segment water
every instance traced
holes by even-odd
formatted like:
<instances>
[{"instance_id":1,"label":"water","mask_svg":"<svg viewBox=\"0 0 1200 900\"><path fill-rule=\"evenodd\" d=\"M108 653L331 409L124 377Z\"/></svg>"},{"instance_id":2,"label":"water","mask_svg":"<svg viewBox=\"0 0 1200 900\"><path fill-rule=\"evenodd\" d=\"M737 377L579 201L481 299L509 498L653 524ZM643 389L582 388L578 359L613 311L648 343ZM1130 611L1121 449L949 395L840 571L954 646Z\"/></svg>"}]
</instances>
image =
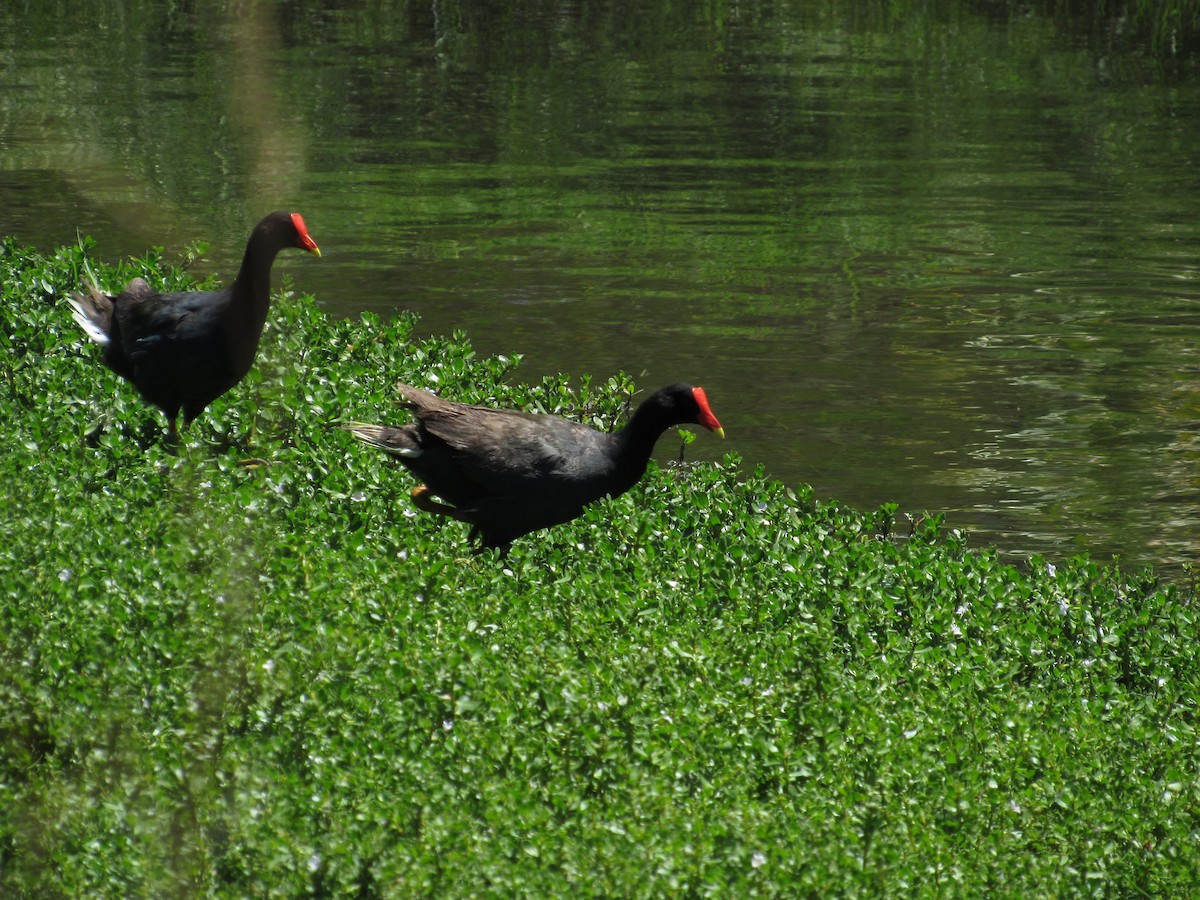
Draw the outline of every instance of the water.
<instances>
[{"instance_id":1,"label":"water","mask_svg":"<svg viewBox=\"0 0 1200 900\"><path fill-rule=\"evenodd\" d=\"M465 329L481 352L524 353L524 378L559 370L602 377L622 368L648 389L682 378L704 384L730 438L724 448L700 439L688 451L704 459L730 448L776 477L865 509L893 500L907 511L941 511L976 543L1058 560L1081 552L1178 574L1200 550L1200 399L1197 395L1200 98L1190 32L1150 27L1134 13L1074 20L1031 6L918 5L826 2L794 8L766 3L667 8L539 3L488 11L454 3L216 4L199 11L132 2L56 9L16 4L0 9L0 231L46 248L89 232L107 258L210 240L209 266L230 278L250 225L271 208L300 209L325 256L319 261L282 257L280 267L336 314L415 309L429 333Z\"/></svg>"}]
</instances>

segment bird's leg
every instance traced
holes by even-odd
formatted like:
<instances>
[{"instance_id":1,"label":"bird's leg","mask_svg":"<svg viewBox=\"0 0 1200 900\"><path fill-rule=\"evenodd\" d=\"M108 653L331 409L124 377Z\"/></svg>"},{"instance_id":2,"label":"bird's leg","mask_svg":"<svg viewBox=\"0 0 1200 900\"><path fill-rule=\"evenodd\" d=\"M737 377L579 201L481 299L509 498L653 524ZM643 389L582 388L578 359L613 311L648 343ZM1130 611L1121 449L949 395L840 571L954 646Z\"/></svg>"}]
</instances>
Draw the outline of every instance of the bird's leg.
<instances>
[{"instance_id":1,"label":"bird's leg","mask_svg":"<svg viewBox=\"0 0 1200 900\"><path fill-rule=\"evenodd\" d=\"M174 417L170 417L168 421L168 433L167 438L170 443L178 443L179 437L176 420Z\"/></svg>"},{"instance_id":2,"label":"bird's leg","mask_svg":"<svg viewBox=\"0 0 1200 900\"><path fill-rule=\"evenodd\" d=\"M491 545L482 543L472 551L472 555L477 557L481 556L491 550L495 551L501 562L505 562L507 560L510 544L503 544ZM480 538L477 527L471 531L471 539L475 540Z\"/></svg>"},{"instance_id":3,"label":"bird's leg","mask_svg":"<svg viewBox=\"0 0 1200 900\"><path fill-rule=\"evenodd\" d=\"M433 499L433 492L425 485L419 485L411 490L410 496L415 506L424 511L434 514L446 516L462 521L468 521L460 511L451 506L439 502Z\"/></svg>"}]
</instances>

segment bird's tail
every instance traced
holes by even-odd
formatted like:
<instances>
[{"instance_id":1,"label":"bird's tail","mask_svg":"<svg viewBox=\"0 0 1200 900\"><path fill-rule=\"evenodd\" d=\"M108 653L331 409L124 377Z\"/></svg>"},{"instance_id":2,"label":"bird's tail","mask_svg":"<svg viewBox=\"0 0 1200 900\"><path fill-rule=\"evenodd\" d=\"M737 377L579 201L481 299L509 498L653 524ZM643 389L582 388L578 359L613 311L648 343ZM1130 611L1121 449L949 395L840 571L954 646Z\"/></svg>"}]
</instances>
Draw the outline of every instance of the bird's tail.
<instances>
[{"instance_id":1,"label":"bird's tail","mask_svg":"<svg viewBox=\"0 0 1200 900\"><path fill-rule=\"evenodd\" d=\"M113 301L96 286L94 277L89 277L84 286L87 292L74 291L68 301L72 308L74 318L91 340L103 346L108 345L110 341L110 332L113 309Z\"/></svg>"},{"instance_id":2,"label":"bird's tail","mask_svg":"<svg viewBox=\"0 0 1200 900\"><path fill-rule=\"evenodd\" d=\"M415 439L410 427L395 427L355 422L350 422L342 426L360 440L393 456L413 458L421 455L422 451Z\"/></svg>"}]
</instances>

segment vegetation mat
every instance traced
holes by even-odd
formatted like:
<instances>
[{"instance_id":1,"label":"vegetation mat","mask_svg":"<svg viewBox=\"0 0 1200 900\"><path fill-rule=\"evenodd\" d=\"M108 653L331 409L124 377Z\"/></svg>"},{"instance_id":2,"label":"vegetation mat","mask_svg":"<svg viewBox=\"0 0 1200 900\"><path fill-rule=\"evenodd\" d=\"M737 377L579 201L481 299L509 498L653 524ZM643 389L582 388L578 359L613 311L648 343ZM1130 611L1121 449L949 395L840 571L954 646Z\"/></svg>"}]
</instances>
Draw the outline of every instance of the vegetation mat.
<instances>
[{"instance_id":1,"label":"vegetation mat","mask_svg":"<svg viewBox=\"0 0 1200 900\"><path fill-rule=\"evenodd\" d=\"M535 896L1185 896L1200 884L1200 741L1196 705L1200 668L1194 591L1077 559L1013 567L927 516L902 525L892 505L864 514L749 472L733 454L717 464L653 466L639 487L568 524L518 540L507 556L471 553L466 526L413 511L408 473L340 428L344 420L406 422L392 386L402 380L459 399L555 412L611 429L633 398L628 377L514 383L518 358L477 358L465 336L416 338L413 318L333 320L310 298L278 294L254 371L171 446L161 416L104 367L73 321L64 296L85 277L86 242L45 256L10 241L0 246L3 447L0 462L0 893L6 897ZM103 287L115 290L137 273L170 288L189 285L189 273L156 253L115 266L91 263ZM737 444L737 398L711 396L714 409Z\"/></svg>"}]
</instances>

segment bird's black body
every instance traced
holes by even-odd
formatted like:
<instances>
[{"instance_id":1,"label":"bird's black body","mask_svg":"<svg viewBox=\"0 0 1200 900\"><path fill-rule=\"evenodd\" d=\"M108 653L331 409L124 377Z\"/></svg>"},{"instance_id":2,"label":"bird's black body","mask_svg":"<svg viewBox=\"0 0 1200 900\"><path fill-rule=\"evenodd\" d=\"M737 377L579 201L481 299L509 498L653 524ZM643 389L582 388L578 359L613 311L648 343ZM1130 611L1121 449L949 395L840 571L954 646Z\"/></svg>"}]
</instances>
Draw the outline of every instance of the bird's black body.
<instances>
[{"instance_id":1,"label":"bird's black body","mask_svg":"<svg viewBox=\"0 0 1200 900\"><path fill-rule=\"evenodd\" d=\"M698 423L724 436L701 388L678 383L657 392L640 405L625 428L609 435L555 416L487 408L446 401L430 393L403 385L398 386L418 421L402 427L354 424L349 427L356 437L395 456L428 487L414 490L414 499L422 508L469 522L484 547L503 547L524 534L571 520L581 514L586 505L607 496L621 495L641 479L658 437L671 425ZM452 504L448 507L428 500L431 493Z\"/></svg>"},{"instance_id":2,"label":"bird's black body","mask_svg":"<svg viewBox=\"0 0 1200 900\"><path fill-rule=\"evenodd\" d=\"M291 246L319 254L299 215L276 211L259 222L249 238L240 271L233 282L223 290L159 294L144 279L136 278L116 297L103 294L93 284L71 298L77 320L93 340L104 345L103 363L132 383L146 401L163 410L173 434L181 410L186 426L214 400L240 382L253 364L269 307L270 271L277 252Z\"/></svg>"}]
</instances>

